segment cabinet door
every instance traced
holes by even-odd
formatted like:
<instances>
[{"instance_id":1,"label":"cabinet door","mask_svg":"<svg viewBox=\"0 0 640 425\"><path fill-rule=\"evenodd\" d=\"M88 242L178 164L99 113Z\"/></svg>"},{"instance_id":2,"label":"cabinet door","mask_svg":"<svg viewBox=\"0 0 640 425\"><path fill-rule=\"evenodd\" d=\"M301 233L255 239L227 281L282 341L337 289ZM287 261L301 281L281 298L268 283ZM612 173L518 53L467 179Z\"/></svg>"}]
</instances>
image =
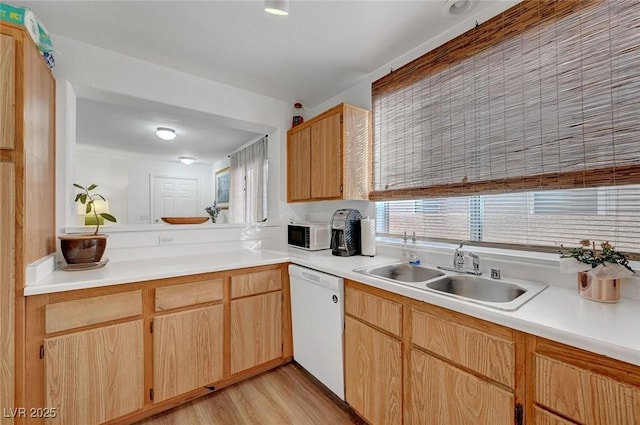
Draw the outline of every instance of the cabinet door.
<instances>
[{"instance_id":1,"label":"cabinet door","mask_svg":"<svg viewBox=\"0 0 640 425\"><path fill-rule=\"evenodd\" d=\"M15 117L15 88L16 84L15 79L15 38L9 35L0 34L0 149L11 149L14 145Z\"/></svg>"},{"instance_id":2,"label":"cabinet door","mask_svg":"<svg viewBox=\"0 0 640 425\"><path fill-rule=\"evenodd\" d=\"M613 379L565 362L541 355L535 353L535 387L534 396L536 402L577 422L592 425L640 425L640 388Z\"/></svg>"},{"instance_id":3,"label":"cabinet door","mask_svg":"<svg viewBox=\"0 0 640 425\"><path fill-rule=\"evenodd\" d=\"M401 342L347 316L345 320L345 383L346 401L372 425L393 425L402 423L402 375Z\"/></svg>"},{"instance_id":4,"label":"cabinet door","mask_svg":"<svg viewBox=\"0 0 640 425\"><path fill-rule=\"evenodd\" d=\"M231 301L231 374L236 373L282 357L283 348L282 329L282 291L274 292Z\"/></svg>"},{"instance_id":5,"label":"cabinet door","mask_svg":"<svg viewBox=\"0 0 640 425\"><path fill-rule=\"evenodd\" d=\"M412 348L410 370L410 417L407 423L415 425L436 424L485 425L512 425L514 421L514 396L503 389L418 350Z\"/></svg>"},{"instance_id":6,"label":"cabinet door","mask_svg":"<svg viewBox=\"0 0 640 425\"><path fill-rule=\"evenodd\" d=\"M288 140L287 151L287 178L288 202L310 200L311 192L311 128L307 127L290 135Z\"/></svg>"},{"instance_id":7,"label":"cabinet door","mask_svg":"<svg viewBox=\"0 0 640 425\"><path fill-rule=\"evenodd\" d=\"M341 188L342 182L342 134L341 113L337 112L311 124L311 197L314 199L332 199L341 198L342 192Z\"/></svg>"},{"instance_id":8,"label":"cabinet door","mask_svg":"<svg viewBox=\"0 0 640 425\"><path fill-rule=\"evenodd\" d=\"M0 384L0 406L11 408L15 407L14 400L14 363L15 293L15 274L14 270L15 258L15 251L14 247L15 235L15 165L7 162L0 162L0 206L0 211ZM13 423L11 419L5 418L3 414L0 418L0 424L6 424Z\"/></svg>"},{"instance_id":9,"label":"cabinet door","mask_svg":"<svg viewBox=\"0 0 640 425\"><path fill-rule=\"evenodd\" d=\"M45 407L57 409L57 417L49 420L48 424L75 425L86 425L99 424L141 409L144 401L143 320L136 320L130 322L108 326L51 338L45 339Z\"/></svg>"},{"instance_id":10,"label":"cabinet door","mask_svg":"<svg viewBox=\"0 0 640 425\"><path fill-rule=\"evenodd\" d=\"M211 306L159 316L154 319L154 401L158 402L213 383L222 379L223 375L223 305Z\"/></svg>"}]
</instances>

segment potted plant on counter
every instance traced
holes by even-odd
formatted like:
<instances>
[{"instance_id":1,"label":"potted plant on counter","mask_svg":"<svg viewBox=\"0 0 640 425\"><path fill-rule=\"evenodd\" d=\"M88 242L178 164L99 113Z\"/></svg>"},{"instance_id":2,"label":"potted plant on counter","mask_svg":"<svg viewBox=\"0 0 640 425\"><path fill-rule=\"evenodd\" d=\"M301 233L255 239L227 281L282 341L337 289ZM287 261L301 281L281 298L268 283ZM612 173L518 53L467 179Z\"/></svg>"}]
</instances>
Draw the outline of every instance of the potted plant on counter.
<instances>
[{"instance_id":1,"label":"potted plant on counter","mask_svg":"<svg viewBox=\"0 0 640 425\"><path fill-rule=\"evenodd\" d=\"M94 183L85 188L82 186L74 183L74 187L82 191L76 194L75 200L84 206L85 214L95 222L95 231L90 234L70 234L58 236L61 242L61 251L65 260L68 265L88 264L99 264L106 248L107 235L98 233L101 224L106 220L112 222L117 222L116 218L108 212L98 211L97 204L99 200L106 202L106 199L101 195L97 193L91 193L98 187Z\"/></svg>"},{"instance_id":2,"label":"potted plant on counter","mask_svg":"<svg viewBox=\"0 0 640 425\"><path fill-rule=\"evenodd\" d=\"M620 279L632 276L635 272L631 267L627 256L617 250L608 241L600 244L600 250L596 250L596 243L589 240L582 240L579 247L572 248L566 251L562 245L560 252L561 260L560 265L562 273L577 273L579 294L583 297L595 301L614 303L620 300Z\"/></svg>"}]
</instances>

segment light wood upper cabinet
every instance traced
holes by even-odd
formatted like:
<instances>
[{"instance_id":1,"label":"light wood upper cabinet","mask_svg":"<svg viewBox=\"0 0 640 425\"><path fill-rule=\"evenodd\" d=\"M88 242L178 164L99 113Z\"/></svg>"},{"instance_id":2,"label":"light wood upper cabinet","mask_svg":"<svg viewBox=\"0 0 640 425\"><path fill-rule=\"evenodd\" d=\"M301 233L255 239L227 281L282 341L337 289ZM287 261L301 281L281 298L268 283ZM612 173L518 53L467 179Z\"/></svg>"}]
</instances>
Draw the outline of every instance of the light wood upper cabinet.
<instances>
[{"instance_id":1,"label":"light wood upper cabinet","mask_svg":"<svg viewBox=\"0 0 640 425\"><path fill-rule=\"evenodd\" d=\"M99 424L143 408L144 395L143 320L132 321L45 339L45 407L56 408L57 416L48 420L48 424L75 425L88 425Z\"/></svg>"},{"instance_id":2,"label":"light wood upper cabinet","mask_svg":"<svg viewBox=\"0 0 640 425\"><path fill-rule=\"evenodd\" d=\"M346 104L341 104L288 131L287 184L288 202L337 199L354 200L368 200L370 175L369 171L371 135L369 111Z\"/></svg>"},{"instance_id":3,"label":"light wood upper cabinet","mask_svg":"<svg viewBox=\"0 0 640 425\"><path fill-rule=\"evenodd\" d=\"M403 423L402 408L402 346L400 341L373 328L349 316L345 316L345 393L347 403L372 425L398 425Z\"/></svg>"},{"instance_id":4,"label":"light wood upper cabinet","mask_svg":"<svg viewBox=\"0 0 640 425\"><path fill-rule=\"evenodd\" d=\"M283 350L282 327L282 293L279 291L270 293L248 297L231 301L231 375L276 359L282 357Z\"/></svg>"},{"instance_id":5,"label":"light wood upper cabinet","mask_svg":"<svg viewBox=\"0 0 640 425\"><path fill-rule=\"evenodd\" d=\"M308 126L298 131L291 134L288 141L287 148L287 156L288 160L287 173L288 188L287 197L290 202L310 200L311 194L311 128Z\"/></svg>"},{"instance_id":6,"label":"light wood upper cabinet","mask_svg":"<svg viewBox=\"0 0 640 425\"><path fill-rule=\"evenodd\" d=\"M341 166L343 160L341 147L342 141L341 137L343 116L341 111L337 111L311 123L311 164L311 195L312 199L333 199L341 197L342 189L342 176L343 170Z\"/></svg>"},{"instance_id":7,"label":"light wood upper cabinet","mask_svg":"<svg viewBox=\"0 0 640 425\"><path fill-rule=\"evenodd\" d=\"M436 424L509 425L513 424L514 395L506 390L491 384L444 361L415 349L411 353L411 387L410 418L406 423L413 425Z\"/></svg>"},{"instance_id":8,"label":"light wood upper cabinet","mask_svg":"<svg viewBox=\"0 0 640 425\"><path fill-rule=\"evenodd\" d=\"M222 304L205 307L158 316L154 320L154 339L153 343L154 351L154 401L159 402L164 400L219 381L223 376L223 308Z\"/></svg>"}]
</instances>

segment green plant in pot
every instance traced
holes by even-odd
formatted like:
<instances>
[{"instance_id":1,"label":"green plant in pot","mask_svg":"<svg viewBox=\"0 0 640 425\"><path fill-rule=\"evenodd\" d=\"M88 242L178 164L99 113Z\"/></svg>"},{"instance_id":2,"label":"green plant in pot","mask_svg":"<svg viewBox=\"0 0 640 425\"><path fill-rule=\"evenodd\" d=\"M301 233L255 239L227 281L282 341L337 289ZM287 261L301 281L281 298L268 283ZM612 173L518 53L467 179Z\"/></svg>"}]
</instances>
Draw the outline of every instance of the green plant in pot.
<instances>
[{"instance_id":1,"label":"green plant in pot","mask_svg":"<svg viewBox=\"0 0 640 425\"><path fill-rule=\"evenodd\" d=\"M107 235L98 233L101 224L106 220L112 222L117 222L116 218L107 212L101 211L97 208L99 201L107 201L102 195L92 192L98 187L94 183L86 187L74 183L74 186L81 191L76 194L75 201L83 205L85 213L90 223L95 225L95 231L90 234L71 234L59 236L61 243L61 252L67 264L72 265L92 263L100 263L106 247Z\"/></svg>"}]
</instances>

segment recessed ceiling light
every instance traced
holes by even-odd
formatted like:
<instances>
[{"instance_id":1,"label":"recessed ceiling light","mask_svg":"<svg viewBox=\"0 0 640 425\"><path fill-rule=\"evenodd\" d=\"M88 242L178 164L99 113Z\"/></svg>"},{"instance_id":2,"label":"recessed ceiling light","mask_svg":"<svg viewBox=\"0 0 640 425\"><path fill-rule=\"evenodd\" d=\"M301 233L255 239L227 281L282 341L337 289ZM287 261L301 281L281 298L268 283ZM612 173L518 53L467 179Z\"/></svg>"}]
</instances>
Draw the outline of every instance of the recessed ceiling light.
<instances>
[{"instance_id":1,"label":"recessed ceiling light","mask_svg":"<svg viewBox=\"0 0 640 425\"><path fill-rule=\"evenodd\" d=\"M265 3L264 11L271 14L282 16L288 15L289 4L289 0L265 0L264 5Z\"/></svg>"},{"instance_id":2,"label":"recessed ceiling light","mask_svg":"<svg viewBox=\"0 0 640 425\"><path fill-rule=\"evenodd\" d=\"M197 159L193 157L183 156L178 157L178 158L180 162L186 165L190 165L194 163L196 160Z\"/></svg>"},{"instance_id":3,"label":"recessed ceiling light","mask_svg":"<svg viewBox=\"0 0 640 425\"><path fill-rule=\"evenodd\" d=\"M176 132L174 129L167 127L158 127L156 130L156 136L164 140L172 140L176 138Z\"/></svg>"}]
</instances>

